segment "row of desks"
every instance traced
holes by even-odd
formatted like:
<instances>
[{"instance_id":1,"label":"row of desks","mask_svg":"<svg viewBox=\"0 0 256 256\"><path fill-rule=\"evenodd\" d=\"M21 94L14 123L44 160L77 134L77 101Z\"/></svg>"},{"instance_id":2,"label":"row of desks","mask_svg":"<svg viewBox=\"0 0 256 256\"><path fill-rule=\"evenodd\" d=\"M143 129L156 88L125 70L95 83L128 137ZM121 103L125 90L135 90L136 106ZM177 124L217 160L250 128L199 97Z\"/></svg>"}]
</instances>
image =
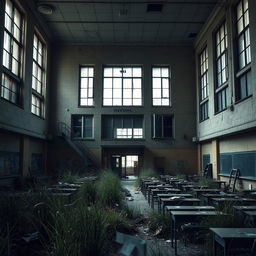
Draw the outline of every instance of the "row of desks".
<instances>
[{"instance_id":1,"label":"row of desks","mask_svg":"<svg viewBox=\"0 0 256 256\"><path fill-rule=\"evenodd\" d=\"M182 186L176 186L179 182L173 179L171 183L163 185L160 181L149 182L144 187L144 194L147 198L149 203L153 206L157 198L159 211L166 212L170 214L172 225L171 236L172 246L175 250L175 255L177 255L177 235L178 229L182 224L193 221L199 221L206 217L216 216L224 213L216 210L215 206L219 206L224 203L231 203L239 206L233 206L238 211L243 211L243 214L250 215L255 219L256 215L256 200L251 198L243 198L235 194L229 194L223 193L221 189L211 189L204 187L197 188L191 184L187 184ZM224 242L217 239L221 230L212 228L212 232L214 232L215 242L223 246L225 252ZM256 236L255 230L253 234ZM245 230L241 232L248 232ZM205 205L199 205L201 204L207 204Z\"/></svg>"}]
</instances>

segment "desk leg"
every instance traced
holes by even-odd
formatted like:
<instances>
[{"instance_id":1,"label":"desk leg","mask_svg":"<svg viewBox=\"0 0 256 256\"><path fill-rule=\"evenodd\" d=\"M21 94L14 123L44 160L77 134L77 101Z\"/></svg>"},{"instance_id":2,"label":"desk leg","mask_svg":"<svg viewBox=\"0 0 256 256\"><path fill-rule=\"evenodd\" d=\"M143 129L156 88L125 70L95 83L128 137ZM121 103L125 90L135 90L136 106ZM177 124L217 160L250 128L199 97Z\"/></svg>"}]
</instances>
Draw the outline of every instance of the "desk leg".
<instances>
[{"instance_id":1,"label":"desk leg","mask_svg":"<svg viewBox=\"0 0 256 256\"><path fill-rule=\"evenodd\" d=\"M172 249L174 245L173 241L174 237L174 233L173 229L174 225L173 220L171 215L171 245Z\"/></svg>"},{"instance_id":2,"label":"desk leg","mask_svg":"<svg viewBox=\"0 0 256 256\"><path fill-rule=\"evenodd\" d=\"M213 234L213 255L216 256L216 247L215 234Z\"/></svg>"},{"instance_id":3,"label":"desk leg","mask_svg":"<svg viewBox=\"0 0 256 256\"><path fill-rule=\"evenodd\" d=\"M177 256L177 239L176 234L177 236L176 229L176 220L173 220L174 235L174 242L175 256Z\"/></svg>"}]
</instances>

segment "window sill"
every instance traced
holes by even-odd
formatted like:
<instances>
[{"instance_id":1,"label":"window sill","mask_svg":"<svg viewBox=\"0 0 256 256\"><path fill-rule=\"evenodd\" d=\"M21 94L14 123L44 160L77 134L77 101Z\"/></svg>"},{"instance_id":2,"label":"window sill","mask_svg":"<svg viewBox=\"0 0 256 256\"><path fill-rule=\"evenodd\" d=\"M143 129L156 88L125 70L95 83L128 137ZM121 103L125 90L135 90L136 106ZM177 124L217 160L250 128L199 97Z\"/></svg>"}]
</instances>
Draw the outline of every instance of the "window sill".
<instances>
[{"instance_id":1,"label":"window sill","mask_svg":"<svg viewBox=\"0 0 256 256\"><path fill-rule=\"evenodd\" d=\"M95 108L95 105L91 106L79 105L78 104L78 108Z\"/></svg>"},{"instance_id":2,"label":"window sill","mask_svg":"<svg viewBox=\"0 0 256 256\"><path fill-rule=\"evenodd\" d=\"M223 112L228 109L227 107L217 112L215 112L215 115L217 115Z\"/></svg>"},{"instance_id":3,"label":"window sill","mask_svg":"<svg viewBox=\"0 0 256 256\"><path fill-rule=\"evenodd\" d=\"M247 72L251 70L251 64L248 64L248 65L244 67L236 73L236 78L238 78Z\"/></svg>"},{"instance_id":4,"label":"window sill","mask_svg":"<svg viewBox=\"0 0 256 256\"><path fill-rule=\"evenodd\" d=\"M11 104L21 109L24 109L22 106L7 99L3 97L1 97L2 100Z\"/></svg>"},{"instance_id":5,"label":"window sill","mask_svg":"<svg viewBox=\"0 0 256 256\"><path fill-rule=\"evenodd\" d=\"M211 118L208 117L207 118L203 120L199 120L199 123L201 123Z\"/></svg>"},{"instance_id":6,"label":"window sill","mask_svg":"<svg viewBox=\"0 0 256 256\"><path fill-rule=\"evenodd\" d=\"M45 120L45 118L41 116L39 116L31 112L32 115L40 119Z\"/></svg>"},{"instance_id":7,"label":"window sill","mask_svg":"<svg viewBox=\"0 0 256 256\"><path fill-rule=\"evenodd\" d=\"M253 95L252 94L242 99L237 100L235 103L236 104L238 104L252 97Z\"/></svg>"},{"instance_id":8,"label":"window sill","mask_svg":"<svg viewBox=\"0 0 256 256\"><path fill-rule=\"evenodd\" d=\"M71 138L71 140L76 141L95 141L95 139L93 138Z\"/></svg>"},{"instance_id":9,"label":"window sill","mask_svg":"<svg viewBox=\"0 0 256 256\"><path fill-rule=\"evenodd\" d=\"M127 138L122 139L118 139L112 138L114 139L102 139L102 141L145 141L145 138L137 138L139 139L135 138L130 138L132 139L129 138L125 139Z\"/></svg>"},{"instance_id":10,"label":"window sill","mask_svg":"<svg viewBox=\"0 0 256 256\"><path fill-rule=\"evenodd\" d=\"M239 179L251 181L249 180L253 181L256 181L256 177L250 176L241 176L237 178ZM229 178L231 176L228 174L218 174L219 177Z\"/></svg>"},{"instance_id":11,"label":"window sill","mask_svg":"<svg viewBox=\"0 0 256 256\"><path fill-rule=\"evenodd\" d=\"M172 137L152 137L152 140L170 140L174 141L175 139Z\"/></svg>"}]
</instances>

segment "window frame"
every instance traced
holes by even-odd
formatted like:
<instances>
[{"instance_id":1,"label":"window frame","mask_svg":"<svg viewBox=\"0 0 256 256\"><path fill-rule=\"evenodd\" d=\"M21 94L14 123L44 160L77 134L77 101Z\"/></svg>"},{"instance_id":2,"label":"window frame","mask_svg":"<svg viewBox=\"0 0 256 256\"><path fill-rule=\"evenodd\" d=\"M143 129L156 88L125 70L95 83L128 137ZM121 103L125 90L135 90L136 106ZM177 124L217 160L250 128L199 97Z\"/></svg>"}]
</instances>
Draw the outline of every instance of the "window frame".
<instances>
[{"instance_id":1,"label":"window frame","mask_svg":"<svg viewBox=\"0 0 256 256\"><path fill-rule=\"evenodd\" d=\"M90 108L95 107L95 97L94 99L95 93L95 66L93 65L88 65L84 64L86 65L79 65L79 85L78 102L78 107L85 108ZM92 105L82 105L81 102L81 91L82 89L81 84L82 78L86 78L88 79L92 78L92 97L88 97L85 99L92 99ZM86 77L82 77L82 68L93 68L93 77L88 76ZM87 94L88 92L89 87L85 88L82 88L87 90Z\"/></svg>"},{"instance_id":2,"label":"window frame","mask_svg":"<svg viewBox=\"0 0 256 256\"><path fill-rule=\"evenodd\" d=\"M26 34L25 33L25 25L26 21L25 13L19 4L12 0L8 0L12 6L12 12L11 17L7 12L6 8L7 4L7 0L5 0L3 4L3 10L4 14L3 21L4 21L3 26L3 43L1 51L1 55L2 59L1 61L2 67L1 65L0 90L0 98L6 101L19 107L23 108L23 86L24 64L24 55ZM18 71L17 69L18 74L15 74L12 70L13 60L16 60L18 64ZM9 62L8 67L5 66L4 61L4 51L8 54L9 58ZM18 12L20 19L20 25L18 28L18 24L15 23L15 11ZM5 47L5 33L9 38L9 52ZM11 33L6 26L7 21L5 16L9 16L10 22ZM17 49L18 53L17 54L17 60L14 55L13 45L16 44L18 48ZM16 38L15 35L14 27L17 27L18 31L20 32L19 39ZM4 85L4 81L8 80L12 84L10 88ZM6 90L9 91L9 95L8 98L4 96ZM16 99L12 102L12 95L16 95ZM10 95L11 91L11 97Z\"/></svg>"},{"instance_id":3,"label":"window frame","mask_svg":"<svg viewBox=\"0 0 256 256\"><path fill-rule=\"evenodd\" d=\"M198 75L199 87L198 89L199 93L198 97L199 101L199 122L202 122L208 119L209 119L209 56L208 47L206 44L202 49L198 55ZM206 85L202 87L202 78L204 78L204 74L206 76L205 81L206 81ZM202 90L203 92L206 87L206 97L203 98L202 95ZM205 63L206 69L203 73L201 73L203 64ZM205 57L204 59L202 55L205 52ZM202 118L202 113L204 113L204 118ZM202 59L202 63L201 60L201 58Z\"/></svg>"},{"instance_id":4,"label":"window frame","mask_svg":"<svg viewBox=\"0 0 256 256\"><path fill-rule=\"evenodd\" d=\"M169 139L173 140L174 138L174 116L171 114L153 114L152 117L152 139L154 140ZM164 123L164 118L167 117L171 118L171 132L172 136L171 137L167 136L165 136L164 132L165 128ZM161 118L161 136L156 136L156 116L160 116Z\"/></svg>"},{"instance_id":5,"label":"window frame","mask_svg":"<svg viewBox=\"0 0 256 256\"><path fill-rule=\"evenodd\" d=\"M47 44L43 37L37 28L36 27L34 28L33 41L32 64L32 75L31 96L31 114L32 114L40 118L45 119L46 111L46 99L47 79ZM35 52L37 60L39 55L38 47L39 43L41 43L42 49L42 55L41 53L42 58L42 62L41 67L38 62L39 61L34 59L34 51L35 49L34 44L35 36L37 39L37 45L36 54ZM32 112L33 101L33 97L35 97L39 102L40 106L38 107L39 109L39 115L35 114L37 113ZM40 69L41 73L41 81L39 81L37 77L33 75L34 63L37 67L37 69ZM35 89L33 87L33 78L38 81L41 82L41 93L40 93Z\"/></svg>"},{"instance_id":6,"label":"window frame","mask_svg":"<svg viewBox=\"0 0 256 256\"><path fill-rule=\"evenodd\" d=\"M234 54L236 57L236 61L235 65L236 69L235 76L235 104L240 103L240 102L245 100L253 95L252 91L248 92L248 88L250 88L248 81L248 75L252 76L251 72L251 43L250 22L250 16L249 11L250 7L249 5L249 1L247 2L248 4L248 9L244 12L244 1L247 1L245 0L240 0L234 6L234 10L233 15L235 18L234 27L235 25L235 45ZM244 49L242 52L245 52L245 65L242 67L240 67L240 59L241 51L240 53L239 50L239 40L242 35L244 38ZM242 85L240 82L243 78L246 80L245 85L246 94L243 98L241 95L241 91ZM237 13L238 11L238 7L241 2L242 4L242 15L239 19ZM243 28L239 33L238 28L238 23L242 18L243 24ZM246 39L245 41L246 35L246 31L248 31L249 39L250 43L249 45L246 49ZM245 14L247 10L248 14L248 23L249 24L245 25ZM246 50L247 49L248 48L249 48L250 60L248 63L247 61L247 55ZM250 80L250 84L252 87L252 77Z\"/></svg>"},{"instance_id":7,"label":"window frame","mask_svg":"<svg viewBox=\"0 0 256 256\"><path fill-rule=\"evenodd\" d=\"M143 107L144 105L144 97L143 78L143 66L141 65L104 65L102 69L102 107L130 107ZM141 81L141 98L134 98L142 100L140 105L125 105L123 104L124 96L123 98L124 93L124 89L123 82L125 78L136 79L140 79ZM112 88L111 86L112 92L112 96L111 101L112 99L112 105L104 105L104 89L106 89L104 86L104 79L107 78L113 78L111 79L117 78L121 78L121 95L122 93L121 100L122 104L120 105L114 105L113 102L114 98L113 97L113 91L114 87L113 86L113 80L112 83ZM113 68L111 69L117 68L121 68L122 70L126 68L140 68L141 70L141 76L139 77L133 77L135 76L128 77L124 77L122 74L122 77L117 77L113 76L113 69L112 71L112 75L111 77L107 76L107 77L104 76L104 72L105 68ZM131 88L132 92L132 96L131 101L133 102L134 99L133 94L133 88L134 90L133 83Z\"/></svg>"},{"instance_id":8,"label":"window frame","mask_svg":"<svg viewBox=\"0 0 256 256\"><path fill-rule=\"evenodd\" d=\"M109 140L113 140L118 141L116 140L126 141L130 140L131 141L136 140L134 141L140 140L144 140L145 138L144 116L145 115L139 114L131 115L133 114L125 115L111 115L105 114L107 115L102 115L101 122L101 124L102 132L104 128L104 118L110 117L111 119L111 123L112 129L111 138L105 138L103 132L101 133L101 139L106 141ZM121 129L131 129L132 131L132 132L131 138L127 138L123 137L124 138L117 137L117 133L114 126L115 118L117 118L117 117L121 118L122 124L122 128L118 128ZM134 125L134 118L136 117L141 117L142 119L142 127L140 128L135 128ZM127 117L131 117L132 119L132 127L127 128L125 127L124 126L124 118L126 118ZM142 136L141 138L135 137L139 135L134 134L134 130L136 129L142 129Z\"/></svg>"},{"instance_id":9,"label":"window frame","mask_svg":"<svg viewBox=\"0 0 256 256\"><path fill-rule=\"evenodd\" d=\"M214 44L215 48L214 51L215 61L214 65L215 73L215 91L214 95L215 101L215 115L221 112L226 110L228 106L228 99L229 77L229 65L228 56L229 52L228 43L228 31L227 22L225 18L220 24L217 28L214 33ZM225 59L225 66L223 70L222 68L222 59L223 55ZM223 83L222 81L222 75L224 71L226 74L226 79ZM224 25L223 31L224 29L224 38L221 38L221 29ZM224 39L224 49L222 52L221 44ZM219 104L219 99L220 101L219 94L221 97L221 103L222 107L220 109ZM220 72L218 72L218 61L220 61ZM221 82L219 85L219 79L218 75L220 74L221 78ZM217 36L219 36L219 44L217 41ZM218 46L220 46L219 51L219 55L218 52ZM223 99L225 103L224 105L223 103ZM224 98L223 96L224 93ZM224 107L222 106L225 105Z\"/></svg>"},{"instance_id":10,"label":"window frame","mask_svg":"<svg viewBox=\"0 0 256 256\"><path fill-rule=\"evenodd\" d=\"M95 120L94 119L94 115L92 114L72 114L71 117L71 139L74 140L94 140L94 135L95 137L94 130L95 126L94 124ZM79 117L79 115L82 119L81 130L81 135L83 136L79 137L74 136L73 129L74 125L73 124L73 118L75 117ZM91 117L92 119L92 137L84 137L84 127L85 127L84 123L85 117Z\"/></svg>"},{"instance_id":11,"label":"window frame","mask_svg":"<svg viewBox=\"0 0 256 256\"><path fill-rule=\"evenodd\" d=\"M170 107L172 106L171 101L171 69L169 65L153 65L151 68L151 77L152 91L151 89L152 97L152 106L155 107ZM159 98L161 101L166 98L162 96L163 92L163 79L167 79L168 81L168 87L169 97L167 99L169 100L169 104L167 105L163 105L161 102L161 105L154 105L154 86L153 79L156 78L160 78L161 80L161 98ZM153 69L155 68L160 68L161 77L154 77L153 74ZM162 74L162 68L168 68L168 77L163 77Z\"/></svg>"}]
</instances>

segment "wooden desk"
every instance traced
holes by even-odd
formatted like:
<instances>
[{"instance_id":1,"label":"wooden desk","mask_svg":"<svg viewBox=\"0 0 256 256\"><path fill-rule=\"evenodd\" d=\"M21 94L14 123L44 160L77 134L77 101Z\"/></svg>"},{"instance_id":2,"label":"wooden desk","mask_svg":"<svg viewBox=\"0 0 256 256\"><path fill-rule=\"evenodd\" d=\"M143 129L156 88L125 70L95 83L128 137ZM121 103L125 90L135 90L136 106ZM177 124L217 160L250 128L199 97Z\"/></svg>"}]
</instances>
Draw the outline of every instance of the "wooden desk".
<instances>
[{"instance_id":1,"label":"wooden desk","mask_svg":"<svg viewBox=\"0 0 256 256\"><path fill-rule=\"evenodd\" d=\"M177 228L181 226L183 224L187 222L197 221L201 220L206 217L212 216L216 216L222 213L215 211L170 211L172 225L171 226L171 238L172 248L174 244L175 254L175 256L177 255Z\"/></svg>"},{"instance_id":2,"label":"wooden desk","mask_svg":"<svg viewBox=\"0 0 256 256\"><path fill-rule=\"evenodd\" d=\"M207 193L205 194L201 194L202 200L206 205L210 205L208 204L212 203L211 200L213 198L234 198L239 196L236 194L217 194Z\"/></svg>"},{"instance_id":3,"label":"wooden desk","mask_svg":"<svg viewBox=\"0 0 256 256\"><path fill-rule=\"evenodd\" d=\"M215 211L216 210L215 207L211 206L166 206L166 208L165 208L167 212L174 211L213 211L211 210Z\"/></svg>"},{"instance_id":4,"label":"wooden desk","mask_svg":"<svg viewBox=\"0 0 256 256\"><path fill-rule=\"evenodd\" d=\"M198 197L199 197L200 194L207 193L216 193L216 194L221 192L223 190L217 189L213 189L207 188L205 189L192 189L192 192L195 192L197 198Z\"/></svg>"},{"instance_id":5,"label":"wooden desk","mask_svg":"<svg viewBox=\"0 0 256 256\"><path fill-rule=\"evenodd\" d=\"M249 242L248 241L252 244L254 239L256 239L256 228L210 228L210 229L213 233L213 247L214 255L216 255L216 243L223 247L224 251L224 256L230 255L229 254L229 249L232 248L232 243L237 246L236 247L240 245L242 240L245 241Z\"/></svg>"},{"instance_id":6,"label":"wooden desk","mask_svg":"<svg viewBox=\"0 0 256 256\"><path fill-rule=\"evenodd\" d=\"M256 205L251 205L247 206L233 206L234 209L240 211L256 211Z\"/></svg>"},{"instance_id":7,"label":"wooden desk","mask_svg":"<svg viewBox=\"0 0 256 256\"><path fill-rule=\"evenodd\" d=\"M179 197L192 198L193 196L192 194L188 194L176 193L159 193L161 194L157 194L158 207L158 211L161 211L161 198L165 198L176 197L178 196Z\"/></svg>"},{"instance_id":8,"label":"wooden desk","mask_svg":"<svg viewBox=\"0 0 256 256\"><path fill-rule=\"evenodd\" d=\"M194 205L198 205L200 204L200 200L196 198L183 198L177 199L179 198L172 200L174 199L166 198L160 198L160 203L161 201L160 208L160 212L162 209L162 213L166 212L165 211L165 206L172 206L185 205L189 206Z\"/></svg>"},{"instance_id":9,"label":"wooden desk","mask_svg":"<svg viewBox=\"0 0 256 256\"><path fill-rule=\"evenodd\" d=\"M245 198L211 198L212 201L214 205L218 206L222 206L225 203L232 203L234 205L252 205L252 204L256 205L256 201L255 199Z\"/></svg>"}]
</instances>

